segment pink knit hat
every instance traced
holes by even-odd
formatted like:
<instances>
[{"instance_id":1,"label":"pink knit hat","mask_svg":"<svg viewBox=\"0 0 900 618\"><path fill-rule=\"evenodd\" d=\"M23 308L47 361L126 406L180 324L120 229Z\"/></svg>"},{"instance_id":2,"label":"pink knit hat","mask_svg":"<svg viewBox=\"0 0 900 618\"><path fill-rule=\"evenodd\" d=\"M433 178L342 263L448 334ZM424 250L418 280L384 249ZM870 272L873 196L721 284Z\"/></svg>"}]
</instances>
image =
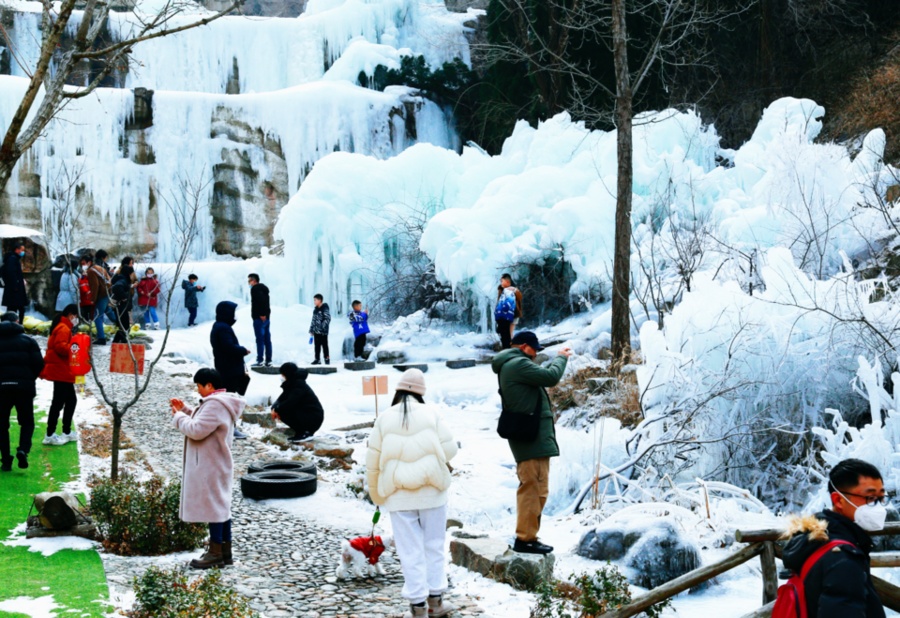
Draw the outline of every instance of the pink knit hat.
<instances>
[{"instance_id":1,"label":"pink knit hat","mask_svg":"<svg viewBox=\"0 0 900 618\"><path fill-rule=\"evenodd\" d=\"M400 380L397 385L396 389L408 391L424 397L426 389L423 371L418 369L412 368L405 371L401 376Z\"/></svg>"}]
</instances>

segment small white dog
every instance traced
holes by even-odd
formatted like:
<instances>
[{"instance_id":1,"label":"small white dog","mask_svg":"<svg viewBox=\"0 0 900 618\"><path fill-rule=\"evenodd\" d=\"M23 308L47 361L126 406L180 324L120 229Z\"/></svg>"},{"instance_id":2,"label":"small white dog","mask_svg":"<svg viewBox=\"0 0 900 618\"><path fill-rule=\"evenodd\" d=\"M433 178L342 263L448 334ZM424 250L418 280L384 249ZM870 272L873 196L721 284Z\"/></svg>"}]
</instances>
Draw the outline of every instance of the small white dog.
<instances>
[{"instance_id":1,"label":"small white dog","mask_svg":"<svg viewBox=\"0 0 900 618\"><path fill-rule=\"evenodd\" d=\"M393 538L389 535L361 537L348 540L343 540L341 544L341 559L335 573L338 578L345 579L351 576L362 577L372 577L385 574L382 566L379 562L379 558L386 548L393 545Z\"/></svg>"}]
</instances>

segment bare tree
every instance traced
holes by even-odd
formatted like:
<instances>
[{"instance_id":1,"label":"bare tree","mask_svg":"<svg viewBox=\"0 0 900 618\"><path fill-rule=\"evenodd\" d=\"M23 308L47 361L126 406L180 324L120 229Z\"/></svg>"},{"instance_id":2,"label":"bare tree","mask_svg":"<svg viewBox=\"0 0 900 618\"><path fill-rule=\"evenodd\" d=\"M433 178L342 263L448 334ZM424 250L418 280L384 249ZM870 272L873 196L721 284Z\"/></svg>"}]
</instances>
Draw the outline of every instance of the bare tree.
<instances>
[{"instance_id":1,"label":"bare tree","mask_svg":"<svg viewBox=\"0 0 900 618\"><path fill-rule=\"evenodd\" d=\"M181 25L172 23L177 16L196 8L196 4L187 0L169 0L162 8L148 15L134 14L133 29L128 36L118 42L108 42L102 36L106 30L112 3L105 0L85 0L79 22L74 10L81 0L64 0L59 4L46 0L41 0L42 6L40 53L34 66L21 66L22 71L29 76L29 83L0 143L0 191L4 190L18 161L34 143L54 117L72 100L87 96L100 86L113 70L128 62L128 55L133 46L141 42L174 34L210 23L232 12L242 4L242 0L237 0L224 9ZM86 61L93 67L84 86L68 86ZM18 62L22 55L13 53Z\"/></svg>"},{"instance_id":2,"label":"bare tree","mask_svg":"<svg viewBox=\"0 0 900 618\"><path fill-rule=\"evenodd\" d=\"M134 369L132 386L124 392L114 388L113 384L107 382L109 376L98 372L96 365L92 357L92 375L102 398L109 408L113 417L111 477L115 481L118 477L118 467L122 422L126 413L138 403L150 384L155 368L163 356L170 333L170 310L173 296L185 264L191 253L191 246L197 235L198 216L207 207L208 189L211 179L206 177L199 179L181 178L176 189L169 196L160 196L166 208L171 212L176 227L171 231L175 244L179 249L176 261L168 271L160 273L160 280L167 282L165 318L166 326L163 338L156 355L147 366L142 377L138 371L138 361L132 339L127 339L128 350ZM118 328L125 327L120 321Z\"/></svg>"},{"instance_id":3,"label":"bare tree","mask_svg":"<svg viewBox=\"0 0 900 618\"><path fill-rule=\"evenodd\" d=\"M726 17L745 11L755 0L732 3L726 11L714 3L686 0L548 0L537 3L526 0L500 0L500 4L516 25L518 36L491 46L492 58L527 63L530 75L537 81L545 101L562 93L569 94L563 105L577 117L595 124L609 119L609 110L597 107L600 99L615 100L614 122L617 130L617 177L614 256L612 290L612 351L615 358L625 358L630 350L631 327L630 319L631 225L633 172L632 159L632 131L635 102L650 81L657 79L667 82L667 73L682 66L703 64L709 55L702 43L704 33L722 24ZM577 60L578 50L590 43L601 43L613 53L614 78L611 84L606 67L595 66L590 59ZM646 36L638 40L629 36L627 24L628 19L640 19L646 26Z\"/></svg>"},{"instance_id":4,"label":"bare tree","mask_svg":"<svg viewBox=\"0 0 900 618\"><path fill-rule=\"evenodd\" d=\"M51 255L57 254L72 255L76 247L74 242L77 235L85 207L85 203L81 198L84 187L83 175L85 170L83 163L73 168L64 163L57 170L49 191L50 208L43 209L44 229L48 239L48 249Z\"/></svg>"}]
</instances>

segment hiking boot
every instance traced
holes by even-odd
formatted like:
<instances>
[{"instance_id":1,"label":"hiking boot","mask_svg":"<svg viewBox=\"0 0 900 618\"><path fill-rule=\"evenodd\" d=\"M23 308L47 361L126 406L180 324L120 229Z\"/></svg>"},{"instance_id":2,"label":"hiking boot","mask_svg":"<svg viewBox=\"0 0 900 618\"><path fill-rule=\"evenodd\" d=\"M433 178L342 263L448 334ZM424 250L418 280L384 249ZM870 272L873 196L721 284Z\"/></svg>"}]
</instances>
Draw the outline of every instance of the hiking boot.
<instances>
[{"instance_id":1,"label":"hiking boot","mask_svg":"<svg viewBox=\"0 0 900 618\"><path fill-rule=\"evenodd\" d=\"M310 364L313 365L320 365L321 363L322 362L318 359L316 359Z\"/></svg>"},{"instance_id":2,"label":"hiking boot","mask_svg":"<svg viewBox=\"0 0 900 618\"><path fill-rule=\"evenodd\" d=\"M0 471L7 472L12 471L12 463L14 458L11 455L7 457L3 457L0 461Z\"/></svg>"},{"instance_id":3,"label":"hiking boot","mask_svg":"<svg viewBox=\"0 0 900 618\"><path fill-rule=\"evenodd\" d=\"M219 543L210 542L209 546L206 552L199 558L191 560L189 567L196 569L200 569L219 568L224 566L223 549L223 545Z\"/></svg>"},{"instance_id":4,"label":"hiking boot","mask_svg":"<svg viewBox=\"0 0 900 618\"><path fill-rule=\"evenodd\" d=\"M428 609L424 602L420 604L410 604L410 608L408 612L404 614L404 618L423 618L428 616Z\"/></svg>"},{"instance_id":5,"label":"hiking boot","mask_svg":"<svg viewBox=\"0 0 900 618\"><path fill-rule=\"evenodd\" d=\"M518 553L541 554L548 554L553 552L554 547L541 543L536 540L528 542L523 541L517 538L512 549L513 551Z\"/></svg>"},{"instance_id":6,"label":"hiking boot","mask_svg":"<svg viewBox=\"0 0 900 618\"><path fill-rule=\"evenodd\" d=\"M18 468L23 469L28 469L28 463L27 454L24 450L18 449L16 455L17 462Z\"/></svg>"},{"instance_id":7,"label":"hiking boot","mask_svg":"<svg viewBox=\"0 0 900 618\"><path fill-rule=\"evenodd\" d=\"M233 565L232 542L230 541L226 541L222 543L222 548L223 564L227 566Z\"/></svg>"},{"instance_id":8,"label":"hiking boot","mask_svg":"<svg viewBox=\"0 0 900 618\"><path fill-rule=\"evenodd\" d=\"M429 618L438 618L446 616L456 610L455 606L449 603L444 603L442 599L442 595L437 595L435 596L429 596L427 600L428 614Z\"/></svg>"}]
</instances>

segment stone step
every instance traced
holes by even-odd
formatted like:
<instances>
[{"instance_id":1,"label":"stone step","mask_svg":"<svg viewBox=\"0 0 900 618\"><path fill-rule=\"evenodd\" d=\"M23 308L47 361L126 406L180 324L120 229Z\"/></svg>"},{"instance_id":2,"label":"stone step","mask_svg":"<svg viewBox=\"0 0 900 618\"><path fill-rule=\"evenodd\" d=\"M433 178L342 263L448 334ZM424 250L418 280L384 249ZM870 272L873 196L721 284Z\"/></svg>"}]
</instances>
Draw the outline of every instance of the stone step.
<instances>
[{"instance_id":1,"label":"stone step","mask_svg":"<svg viewBox=\"0 0 900 618\"><path fill-rule=\"evenodd\" d=\"M333 374L337 372L337 367L327 366L310 366L305 368L310 374L321 375L326 375Z\"/></svg>"},{"instance_id":2,"label":"stone step","mask_svg":"<svg viewBox=\"0 0 900 618\"><path fill-rule=\"evenodd\" d=\"M375 361L354 361L350 362L344 362L344 368L351 371L362 371L375 369L376 365Z\"/></svg>"},{"instance_id":3,"label":"stone step","mask_svg":"<svg viewBox=\"0 0 900 618\"><path fill-rule=\"evenodd\" d=\"M473 359L460 359L456 360L450 360L446 361L446 366L451 369L457 369L470 368L476 366L476 361Z\"/></svg>"},{"instance_id":4,"label":"stone step","mask_svg":"<svg viewBox=\"0 0 900 618\"><path fill-rule=\"evenodd\" d=\"M257 373L268 375L279 375L279 367L273 366L269 367L261 366L253 366L249 369Z\"/></svg>"},{"instance_id":5,"label":"stone step","mask_svg":"<svg viewBox=\"0 0 900 618\"><path fill-rule=\"evenodd\" d=\"M552 554L544 555L528 554L513 552L506 541L495 538L460 538L461 535L451 540L450 549L452 562L469 570L521 590L533 591L543 581L551 581L555 559Z\"/></svg>"},{"instance_id":6,"label":"stone step","mask_svg":"<svg viewBox=\"0 0 900 618\"><path fill-rule=\"evenodd\" d=\"M396 364L392 366L397 370L403 372L409 369L418 369L424 373L428 372L428 364L423 363L421 364Z\"/></svg>"}]
</instances>

